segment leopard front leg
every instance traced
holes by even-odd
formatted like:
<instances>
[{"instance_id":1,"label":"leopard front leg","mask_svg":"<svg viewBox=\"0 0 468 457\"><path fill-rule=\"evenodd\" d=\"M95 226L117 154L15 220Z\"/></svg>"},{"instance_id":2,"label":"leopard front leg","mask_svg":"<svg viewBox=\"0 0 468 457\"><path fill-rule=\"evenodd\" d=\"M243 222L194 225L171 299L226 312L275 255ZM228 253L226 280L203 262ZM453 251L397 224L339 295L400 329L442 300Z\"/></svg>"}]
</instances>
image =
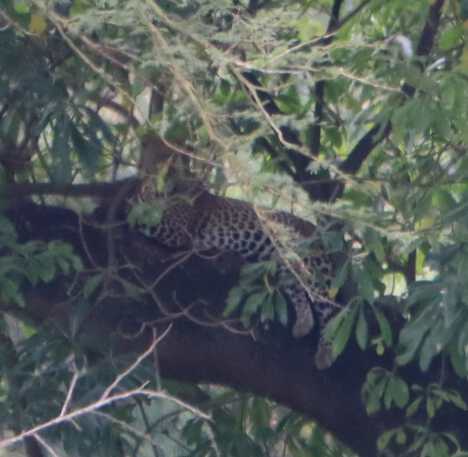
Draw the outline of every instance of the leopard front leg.
<instances>
[{"instance_id":1,"label":"leopard front leg","mask_svg":"<svg viewBox=\"0 0 468 457\"><path fill-rule=\"evenodd\" d=\"M295 310L296 315L296 319L293 326L292 333L295 338L300 338L305 336L310 333L314 325L314 313L316 313L318 319L320 336L318 346L314 358L317 369L321 370L329 368L334 361L332 347L325 337L325 329L328 323L342 308L341 306L328 299L321 294L317 295L316 301L312 301L304 287L299 284L292 284L282 288L290 300Z\"/></svg>"},{"instance_id":2,"label":"leopard front leg","mask_svg":"<svg viewBox=\"0 0 468 457\"><path fill-rule=\"evenodd\" d=\"M291 284L283 288L285 294L286 294L295 310L296 318L292 330L293 338L300 338L305 336L311 332L314 326L314 317L306 291L298 284Z\"/></svg>"}]
</instances>

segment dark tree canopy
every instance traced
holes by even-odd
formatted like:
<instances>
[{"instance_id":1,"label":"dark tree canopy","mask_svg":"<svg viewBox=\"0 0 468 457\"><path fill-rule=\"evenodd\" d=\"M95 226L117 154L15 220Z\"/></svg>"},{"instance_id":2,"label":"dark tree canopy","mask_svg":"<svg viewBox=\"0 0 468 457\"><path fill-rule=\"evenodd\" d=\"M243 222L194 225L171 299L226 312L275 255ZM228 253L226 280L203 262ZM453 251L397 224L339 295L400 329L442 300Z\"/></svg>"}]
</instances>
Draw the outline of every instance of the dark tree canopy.
<instances>
[{"instance_id":1,"label":"dark tree canopy","mask_svg":"<svg viewBox=\"0 0 468 457\"><path fill-rule=\"evenodd\" d=\"M50 456L283 456L326 455L458 457L468 455L467 415L468 335L468 132L467 0L329 0L303 1L4 0L0 16L0 455ZM140 204L133 203L148 158L167 157L167 162L151 162L152 183L160 192L173 186L172 164L203 183L212 195L242 199L255 207L287 211L316 226L336 268L329 296L345 307L326 329L337 362L325 370L316 370L313 356L318 334L297 340L291 337L291 309L275 279L275 262L246 263L235 253L176 251L141 234L136 223L158 224L168 204L164 197ZM274 238L288 259L291 232L274 232Z\"/></svg>"}]
</instances>

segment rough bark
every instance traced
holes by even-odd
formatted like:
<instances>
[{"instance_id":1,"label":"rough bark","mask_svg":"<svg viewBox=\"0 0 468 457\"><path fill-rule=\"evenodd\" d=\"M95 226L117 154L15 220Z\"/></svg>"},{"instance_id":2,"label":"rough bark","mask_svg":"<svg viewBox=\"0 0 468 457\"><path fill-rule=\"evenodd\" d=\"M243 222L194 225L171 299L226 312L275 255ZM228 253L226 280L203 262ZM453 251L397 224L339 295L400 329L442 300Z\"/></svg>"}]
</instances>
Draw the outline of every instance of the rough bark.
<instances>
[{"instance_id":1,"label":"rough bark","mask_svg":"<svg viewBox=\"0 0 468 457\"><path fill-rule=\"evenodd\" d=\"M363 353L352 344L329 370L317 371L313 362L314 349L310 341L296 341L282 333L275 342L258 342L250 337L233 333L221 327L199 325L185 318L174 319L172 330L157 348L162 376L192 383L200 382L221 384L267 397L313 418L361 456L376 456L376 438L383 430L402 423L402 412L396 409L369 418L361 400L361 388L370 366L389 366L389 361L370 352ZM119 293L118 286L110 279L105 285L108 291L117 292L106 297L103 291L80 330L81 342L93 353L105 357L110 351L114 354L139 354L148 346L151 334L149 329L137 338L122 337L121 331L123 321L146 322L160 316L160 311L150 296L131 298ZM96 227L96 220L105 219L106 211L96 213L92 226L84 223L70 210L57 207L41 206L28 202L9 210L9 215L16 223L22 240L63 240L72 244L85 263L89 262L88 252L99 266L115 272L108 263L107 231ZM171 272L160 283L157 292L166 309L180 310L172 299L176 291L178 303L187 304L202 299L204 305L193 310L193 316L205 319L206 313L215 314L223 308L225 296L237 279L239 263L214 261L193 256ZM117 258L136 263L144 281L152 281L167 269L167 251L123 226L113 234ZM73 310L63 299L68 282L61 278L56 283L32 289L26 295L30 317L38 322L54 320L59 327ZM467 418L453 415L446 420L454 427ZM413 381L424 380L424 376L415 371L410 376ZM156 327L160 333L169 324L164 320Z\"/></svg>"}]
</instances>

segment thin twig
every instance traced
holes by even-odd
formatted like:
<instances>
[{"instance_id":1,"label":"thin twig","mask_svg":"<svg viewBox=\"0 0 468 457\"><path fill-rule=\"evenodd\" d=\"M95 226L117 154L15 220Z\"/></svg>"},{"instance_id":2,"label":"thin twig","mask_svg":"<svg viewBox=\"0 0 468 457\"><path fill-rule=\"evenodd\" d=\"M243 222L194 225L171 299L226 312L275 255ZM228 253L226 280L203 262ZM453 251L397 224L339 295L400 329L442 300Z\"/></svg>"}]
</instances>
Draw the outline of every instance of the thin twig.
<instances>
[{"instance_id":1,"label":"thin twig","mask_svg":"<svg viewBox=\"0 0 468 457\"><path fill-rule=\"evenodd\" d=\"M165 338L172 328L172 324L171 323L161 335L156 338L153 330L153 340L151 344L146 351L139 356L137 358L129 367L118 375L114 380L104 391L99 400L103 400L108 397L111 393L121 382L121 381L137 368L145 358L152 354L155 349L157 345L161 340Z\"/></svg>"},{"instance_id":2,"label":"thin twig","mask_svg":"<svg viewBox=\"0 0 468 457\"><path fill-rule=\"evenodd\" d=\"M43 438L38 434L33 435L33 436L53 457L60 457L60 456Z\"/></svg>"},{"instance_id":3,"label":"thin twig","mask_svg":"<svg viewBox=\"0 0 468 457\"><path fill-rule=\"evenodd\" d=\"M69 387L67 391L67 394L60 413L60 417L65 415L71 401L77 382L79 378L79 373L76 371L74 371Z\"/></svg>"},{"instance_id":4,"label":"thin twig","mask_svg":"<svg viewBox=\"0 0 468 457\"><path fill-rule=\"evenodd\" d=\"M206 420L211 420L210 415L191 405L161 390L154 390L145 388L146 383L137 388L125 391L121 393L111 395L111 391L117 387L118 383L134 370L139 363L146 357L153 352L158 342L167 335L170 326L161 336L154 340L148 349L132 364L123 372L118 375L114 381L106 389L103 395L96 401L62 415L57 416L49 420L6 439L0 440L0 448L8 447L22 440L27 437L34 436L45 430L63 423L72 421L87 414L92 413L104 407L119 401L128 399L137 396L144 396L148 398L158 398L168 400L180 406L195 415Z\"/></svg>"}]
</instances>

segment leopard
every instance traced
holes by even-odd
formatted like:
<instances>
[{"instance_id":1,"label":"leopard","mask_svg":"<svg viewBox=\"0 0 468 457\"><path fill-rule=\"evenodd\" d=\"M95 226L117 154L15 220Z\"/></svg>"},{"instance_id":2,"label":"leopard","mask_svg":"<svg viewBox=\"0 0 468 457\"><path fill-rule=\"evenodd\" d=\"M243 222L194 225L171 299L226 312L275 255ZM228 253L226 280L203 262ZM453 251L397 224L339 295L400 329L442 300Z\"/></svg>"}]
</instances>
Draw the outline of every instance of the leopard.
<instances>
[{"instance_id":1,"label":"leopard","mask_svg":"<svg viewBox=\"0 0 468 457\"><path fill-rule=\"evenodd\" d=\"M315 356L315 366L320 369L328 368L333 362L331 347L325 336L324 331L330 319L340 311L341 306L330 297L334 271L334 266L331 258L326 252L315 225L289 212L259 208L246 201L217 195L210 192L201 185L172 187L171 196L161 199L167 203L162 216L157 224L138 223L136 228L146 236L169 248L177 250L192 250L197 253L212 251L237 254L247 263L275 260L278 265L278 275L282 290L294 309L295 319L292 329L293 338L303 338L311 332L315 325L315 317L317 317L320 335L318 347ZM300 246L302 241L308 241L305 246L306 254L289 260L278 242L278 232L287 233L289 244ZM147 204L162 197L154 190L154 179L148 178L140 184L135 202Z\"/></svg>"},{"instance_id":2,"label":"leopard","mask_svg":"<svg viewBox=\"0 0 468 457\"><path fill-rule=\"evenodd\" d=\"M318 369L328 369L334 361L333 352L324 331L329 322L343 307L334 300L331 292L335 269L332 258L327 252L316 225L289 212L280 210L260 208L249 202L216 194L209 190L204 183L187 170L186 161L158 135L151 134L143 137L139 169L139 184L129 202L129 208L139 204L150 205L163 202L163 212L157 223L138 222L133 226L147 237L166 247L176 250L190 250L200 254L213 250L221 254L234 253L247 263L274 260L278 266L279 285L293 307L295 317L291 332L294 338L298 339L309 335L314 328L317 318L319 330L319 342L315 354L315 364ZM288 250L279 240L287 232ZM289 258L290 247L299 254Z\"/></svg>"}]
</instances>

